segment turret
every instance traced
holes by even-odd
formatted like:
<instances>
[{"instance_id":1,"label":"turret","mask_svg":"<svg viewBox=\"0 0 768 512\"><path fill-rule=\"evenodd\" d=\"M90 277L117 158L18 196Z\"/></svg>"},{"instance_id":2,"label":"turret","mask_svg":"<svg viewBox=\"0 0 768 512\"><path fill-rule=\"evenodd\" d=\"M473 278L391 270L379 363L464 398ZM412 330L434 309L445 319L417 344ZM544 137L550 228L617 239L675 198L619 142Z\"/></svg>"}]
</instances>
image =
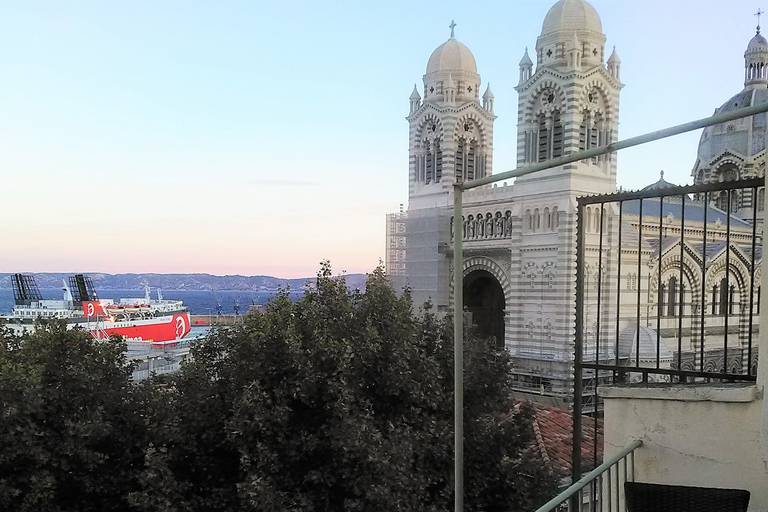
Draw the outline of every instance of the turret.
<instances>
[{"instance_id":1,"label":"turret","mask_svg":"<svg viewBox=\"0 0 768 512\"><path fill-rule=\"evenodd\" d=\"M483 101L483 108L489 112L493 112L494 104L494 96L490 88L490 84L488 84L485 92L482 97Z\"/></svg>"},{"instance_id":2,"label":"turret","mask_svg":"<svg viewBox=\"0 0 768 512\"><path fill-rule=\"evenodd\" d=\"M577 70L581 69L581 55L582 57L581 45L575 32L568 47L568 53L567 66L569 69L573 69Z\"/></svg>"},{"instance_id":3,"label":"turret","mask_svg":"<svg viewBox=\"0 0 768 512\"><path fill-rule=\"evenodd\" d=\"M413 91L409 98L410 102L410 114L414 113L421 105L421 97L417 89L416 84L414 84Z\"/></svg>"},{"instance_id":4,"label":"turret","mask_svg":"<svg viewBox=\"0 0 768 512\"><path fill-rule=\"evenodd\" d=\"M444 101L450 104L455 104L456 98L456 84L452 77L452 74L449 73L447 80L444 87Z\"/></svg>"},{"instance_id":5,"label":"turret","mask_svg":"<svg viewBox=\"0 0 768 512\"><path fill-rule=\"evenodd\" d=\"M520 72L519 85L529 80L532 74L533 63L529 56L528 52L528 48L526 46L524 54L519 64Z\"/></svg>"},{"instance_id":6,"label":"turret","mask_svg":"<svg viewBox=\"0 0 768 512\"><path fill-rule=\"evenodd\" d=\"M616 47L614 45L612 53L607 62L607 69L609 74L618 81L620 81L620 73L621 61L616 51Z\"/></svg>"}]
</instances>

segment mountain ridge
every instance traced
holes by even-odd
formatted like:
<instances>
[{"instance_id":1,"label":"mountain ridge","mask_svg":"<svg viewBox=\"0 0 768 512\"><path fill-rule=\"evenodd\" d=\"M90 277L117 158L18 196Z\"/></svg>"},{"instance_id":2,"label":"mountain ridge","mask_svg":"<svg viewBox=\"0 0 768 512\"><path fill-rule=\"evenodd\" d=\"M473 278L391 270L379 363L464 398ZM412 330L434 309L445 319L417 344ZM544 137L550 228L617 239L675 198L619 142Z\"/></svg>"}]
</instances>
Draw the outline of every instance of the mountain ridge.
<instances>
[{"instance_id":1,"label":"mountain ridge","mask_svg":"<svg viewBox=\"0 0 768 512\"><path fill-rule=\"evenodd\" d=\"M93 272L84 274L91 278L97 290L133 290L143 289L145 280L151 287L171 291L181 290L204 291L208 290L235 291L273 291L283 288L289 288L293 290L305 289L308 284L312 285L317 281L315 277L287 279L261 275L256 276L230 275L220 276L204 273L171 274L157 273L135 273L113 274ZM71 273L28 273L34 276L39 288L44 289L61 288L63 279L70 277ZM343 276L349 289L364 289L367 278L367 274L347 274ZM0 289L11 289L10 273L0 273Z\"/></svg>"}]
</instances>

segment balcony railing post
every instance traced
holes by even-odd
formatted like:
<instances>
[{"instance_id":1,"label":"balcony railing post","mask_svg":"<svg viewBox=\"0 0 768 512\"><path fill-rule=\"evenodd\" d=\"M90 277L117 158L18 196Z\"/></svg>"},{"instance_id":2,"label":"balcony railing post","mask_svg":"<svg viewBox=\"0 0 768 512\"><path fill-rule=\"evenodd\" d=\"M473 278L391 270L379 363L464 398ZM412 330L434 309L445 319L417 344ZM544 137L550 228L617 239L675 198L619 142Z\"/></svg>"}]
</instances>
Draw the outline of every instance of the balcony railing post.
<instances>
[{"instance_id":1,"label":"balcony railing post","mask_svg":"<svg viewBox=\"0 0 768 512\"><path fill-rule=\"evenodd\" d=\"M580 202L577 209L576 224L577 233L576 242L576 312L574 354L574 376L573 425L572 482L576 483L581 475L581 448L582 426L582 379L584 320L584 306L583 302L584 290L584 258L585 254L584 241L584 207ZM575 499L571 503L572 510L578 510Z\"/></svg>"},{"instance_id":2,"label":"balcony railing post","mask_svg":"<svg viewBox=\"0 0 768 512\"><path fill-rule=\"evenodd\" d=\"M454 342L454 375L455 415L454 421L455 433L454 489L455 495L455 512L464 512L463 497L464 488L463 475L463 251L462 220L462 190L460 184L455 184L454 189L453 228L454 234Z\"/></svg>"}]
</instances>

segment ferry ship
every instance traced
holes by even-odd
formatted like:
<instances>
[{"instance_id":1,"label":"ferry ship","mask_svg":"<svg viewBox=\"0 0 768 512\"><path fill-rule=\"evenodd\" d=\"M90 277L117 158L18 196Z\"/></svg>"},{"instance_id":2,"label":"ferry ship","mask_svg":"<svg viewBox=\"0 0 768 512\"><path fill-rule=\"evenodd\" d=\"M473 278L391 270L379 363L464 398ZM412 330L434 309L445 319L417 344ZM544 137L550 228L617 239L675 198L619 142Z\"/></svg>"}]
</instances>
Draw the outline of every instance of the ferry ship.
<instances>
[{"instance_id":1,"label":"ferry ship","mask_svg":"<svg viewBox=\"0 0 768 512\"><path fill-rule=\"evenodd\" d=\"M95 339L104 340L116 335L121 337L131 344L141 344L156 348L172 348L190 332L190 314L182 301L164 300L161 291L157 290L157 300L150 299L150 287L145 285L145 298L124 298L117 301L110 299L100 300L89 277L79 274L69 277L69 282L63 280L63 300L44 300L32 275L15 274L11 276L15 305L11 315L0 316L0 326L5 326L18 333L33 330L37 319L65 319L69 328L80 328L91 333Z\"/></svg>"}]
</instances>

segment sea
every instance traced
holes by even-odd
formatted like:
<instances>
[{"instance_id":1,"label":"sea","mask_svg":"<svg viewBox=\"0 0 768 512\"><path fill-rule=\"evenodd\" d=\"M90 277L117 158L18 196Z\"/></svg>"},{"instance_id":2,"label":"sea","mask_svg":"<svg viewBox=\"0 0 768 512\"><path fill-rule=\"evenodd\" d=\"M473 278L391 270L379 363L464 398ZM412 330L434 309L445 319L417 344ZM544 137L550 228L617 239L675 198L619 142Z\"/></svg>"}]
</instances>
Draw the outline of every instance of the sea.
<instances>
[{"instance_id":1,"label":"sea","mask_svg":"<svg viewBox=\"0 0 768 512\"><path fill-rule=\"evenodd\" d=\"M217 314L217 300L220 305L222 314L235 314L235 303L239 304L239 313L246 314L250 305L265 305L278 293L274 291L216 291L214 296L213 291L180 291L164 290L162 294L164 299L173 300L180 300L188 307L191 314ZM144 298L144 290L97 290L99 299ZM0 289L0 315L10 314L14 306L13 290L9 289ZM40 289L42 299L60 300L64 297L61 289ZM294 302L302 296L303 291L291 291L290 296ZM152 289L152 300L157 298L156 291Z\"/></svg>"}]
</instances>

